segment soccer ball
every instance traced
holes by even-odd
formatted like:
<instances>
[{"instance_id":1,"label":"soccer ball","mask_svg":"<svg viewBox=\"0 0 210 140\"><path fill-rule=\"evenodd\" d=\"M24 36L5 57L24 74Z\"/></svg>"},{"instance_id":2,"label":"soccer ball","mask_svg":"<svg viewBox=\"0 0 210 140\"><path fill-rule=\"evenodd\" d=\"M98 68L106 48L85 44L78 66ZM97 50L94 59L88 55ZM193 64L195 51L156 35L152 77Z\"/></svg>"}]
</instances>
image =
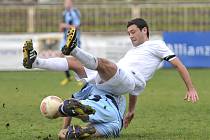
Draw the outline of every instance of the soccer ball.
<instances>
[{"instance_id":1,"label":"soccer ball","mask_svg":"<svg viewBox=\"0 0 210 140\"><path fill-rule=\"evenodd\" d=\"M45 97L42 101L40 105L40 110L42 115L47 118L50 119L54 119L58 117L58 109L61 104L62 104L63 100L60 98L56 96L49 96Z\"/></svg>"}]
</instances>

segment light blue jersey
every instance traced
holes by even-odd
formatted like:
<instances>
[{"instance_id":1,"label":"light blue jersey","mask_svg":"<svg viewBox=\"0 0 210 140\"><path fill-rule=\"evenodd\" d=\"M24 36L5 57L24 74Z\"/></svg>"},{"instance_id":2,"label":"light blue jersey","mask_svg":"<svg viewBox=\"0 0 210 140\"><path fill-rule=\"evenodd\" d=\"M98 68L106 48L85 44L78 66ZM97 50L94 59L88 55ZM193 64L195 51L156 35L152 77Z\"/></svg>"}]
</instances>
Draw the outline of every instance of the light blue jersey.
<instances>
[{"instance_id":1,"label":"light blue jersey","mask_svg":"<svg viewBox=\"0 0 210 140\"><path fill-rule=\"evenodd\" d=\"M115 137L119 136L120 131L123 126L123 117L125 112L126 106L126 101L124 96L123 95L117 96L115 96L102 90L97 89L94 84L92 85L88 84L88 85L79 92L78 92L74 94L73 95L74 98L80 100L82 104L91 106L92 108L96 110L96 114L89 115L89 122L96 128L97 132L104 136L109 137L113 136Z\"/></svg>"}]
</instances>

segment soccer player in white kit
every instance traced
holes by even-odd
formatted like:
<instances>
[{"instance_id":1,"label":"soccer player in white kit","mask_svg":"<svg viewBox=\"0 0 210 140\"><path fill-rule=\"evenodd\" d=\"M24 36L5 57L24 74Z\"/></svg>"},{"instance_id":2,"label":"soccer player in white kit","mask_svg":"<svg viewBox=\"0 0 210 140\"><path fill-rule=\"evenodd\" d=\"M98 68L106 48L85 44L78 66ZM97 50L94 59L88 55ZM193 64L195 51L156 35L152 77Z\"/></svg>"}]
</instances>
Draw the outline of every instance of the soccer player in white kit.
<instances>
[{"instance_id":1,"label":"soccer player in white kit","mask_svg":"<svg viewBox=\"0 0 210 140\"><path fill-rule=\"evenodd\" d=\"M169 61L176 69L180 74L187 88L187 92L184 98L188 101L196 102L199 98L196 90L193 85L189 74L186 68L174 53L168 48L164 42L160 40L152 41L149 40L149 28L145 20L140 18L136 18L128 22L127 27L128 34L132 42L133 46L118 63L114 63L106 59L102 58L98 58L78 48L76 42L76 38L74 37L75 29L71 28L68 35L68 39L65 46L63 47L62 52L65 55L70 55L74 57L68 57L65 59L57 58L45 60L44 59L36 58L34 61L33 65L29 62L25 62L25 67L31 68L32 67L43 68L53 70L58 70L63 71L69 68L76 72L80 78L85 78L89 79L94 80L97 89L104 91L109 92L115 95L121 95L129 92L129 104L128 111L124 118L124 127L126 128L130 122L133 118L135 113L135 107L138 95L144 90L147 81L152 78L153 75L158 68L159 64L164 60ZM91 73L93 73L93 77L90 78L88 74L92 69ZM33 51L29 56L37 55Z\"/></svg>"}]
</instances>

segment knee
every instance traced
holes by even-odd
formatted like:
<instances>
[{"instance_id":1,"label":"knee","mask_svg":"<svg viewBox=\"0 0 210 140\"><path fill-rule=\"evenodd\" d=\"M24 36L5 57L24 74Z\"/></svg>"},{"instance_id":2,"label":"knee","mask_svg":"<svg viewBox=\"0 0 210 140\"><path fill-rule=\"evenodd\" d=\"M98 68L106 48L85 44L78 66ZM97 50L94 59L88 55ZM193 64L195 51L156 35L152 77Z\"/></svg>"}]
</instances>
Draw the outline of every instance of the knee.
<instances>
[{"instance_id":1,"label":"knee","mask_svg":"<svg viewBox=\"0 0 210 140\"><path fill-rule=\"evenodd\" d=\"M60 113L61 114L64 116L72 116L70 117L75 116L75 113L72 111L73 109L69 107L71 103L70 100L64 100L64 101L62 105L61 104L58 110Z\"/></svg>"},{"instance_id":2,"label":"knee","mask_svg":"<svg viewBox=\"0 0 210 140\"><path fill-rule=\"evenodd\" d=\"M64 100L63 104L59 107L59 112L65 116L74 117L79 116L77 115L81 115L76 111L77 107L77 102L79 102L73 99L68 99L70 100Z\"/></svg>"},{"instance_id":3,"label":"knee","mask_svg":"<svg viewBox=\"0 0 210 140\"><path fill-rule=\"evenodd\" d=\"M81 63L82 62L80 62L74 57L69 57L67 58L66 58L68 63L69 69L74 71L79 75L85 75L84 72L85 74L84 67Z\"/></svg>"},{"instance_id":4,"label":"knee","mask_svg":"<svg viewBox=\"0 0 210 140\"><path fill-rule=\"evenodd\" d=\"M117 70L117 65L114 63L106 59L102 58L98 58L98 68L97 69L101 71L113 70Z\"/></svg>"},{"instance_id":5,"label":"knee","mask_svg":"<svg viewBox=\"0 0 210 140\"><path fill-rule=\"evenodd\" d=\"M64 116L72 117L76 117L80 119L85 122L87 122L89 120L89 116L87 115L94 114L95 114L95 108L94 110L91 106L85 105L84 105L78 101L74 99L70 99L68 100L64 100L63 104L59 107L59 112Z\"/></svg>"}]
</instances>

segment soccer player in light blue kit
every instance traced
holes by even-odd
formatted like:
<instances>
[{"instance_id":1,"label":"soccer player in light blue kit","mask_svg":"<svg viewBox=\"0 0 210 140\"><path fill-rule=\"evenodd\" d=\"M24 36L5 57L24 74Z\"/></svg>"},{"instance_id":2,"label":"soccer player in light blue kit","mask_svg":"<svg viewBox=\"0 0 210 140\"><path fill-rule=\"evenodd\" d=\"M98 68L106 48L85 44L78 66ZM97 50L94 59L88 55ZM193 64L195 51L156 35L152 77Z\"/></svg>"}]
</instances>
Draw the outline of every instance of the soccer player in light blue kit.
<instances>
[{"instance_id":1,"label":"soccer player in light blue kit","mask_svg":"<svg viewBox=\"0 0 210 140\"><path fill-rule=\"evenodd\" d=\"M124 95L116 95L109 91L101 90L97 88L92 77L95 77L95 73L92 74L87 68L85 73L82 71L77 71L78 77L86 81L86 85L78 92L72 95L73 99L65 100L59 108L58 113L60 117L64 117L64 122L63 126L58 135L59 139L64 140L74 139L78 139L86 137L118 137L123 126L123 118L125 113L126 107L126 101ZM30 55L27 50L30 50L30 53L37 53L33 48L32 40L30 40L25 43L23 48L24 54L24 62L26 57L28 62L30 61L37 65L36 61L31 61L32 59L36 60L36 57ZM86 126L82 127L78 125L70 125L71 121L71 117L75 117L80 119L85 122L90 123ZM58 66L57 59L61 60L65 58L56 58L54 62L57 63L56 65L52 64L51 66L43 67L41 69L47 69L59 71L59 68L62 72L64 68L65 69L62 65ZM72 68L78 69L77 61L75 58L75 66L72 62ZM28 65L26 66L24 63L24 67L29 68L33 68ZM50 58L51 60L54 58ZM68 67L65 68L68 69Z\"/></svg>"},{"instance_id":2,"label":"soccer player in light blue kit","mask_svg":"<svg viewBox=\"0 0 210 140\"><path fill-rule=\"evenodd\" d=\"M80 119L84 121L85 122L89 122L88 126L83 127L76 125L70 125L69 127L69 123L66 123L64 129L62 129L59 133L59 138L62 139L81 138L89 136L94 137L118 137L121 129L122 129L123 125L123 118L125 111L126 107L126 103L125 98L122 94L122 96L115 96L112 94L95 88L95 85L91 84L87 84L82 90L72 95L73 99L67 100L65 100L63 104L60 106L59 111L61 115L67 117L64 121L68 121L70 119L69 117L75 117ZM81 111L76 110L79 108L82 109L85 113L85 115L79 115ZM71 106L74 106L72 110ZM76 102L79 101L81 102Z\"/></svg>"},{"instance_id":3,"label":"soccer player in light blue kit","mask_svg":"<svg viewBox=\"0 0 210 140\"><path fill-rule=\"evenodd\" d=\"M75 27L78 31L76 35L78 47L80 48L81 44L80 37L80 25L81 21L80 20L81 16L79 10L73 7L73 3L72 0L64 0L64 4L65 10L63 11L62 18L62 23L60 23L59 30L64 33L63 36L63 37L60 44L60 49L62 49L62 46L63 48L67 40L67 33L70 27ZM65 79L61 81L61 85L66 85L71 79L69 78L71 78L69 70L68 70L66 71L65 72L66 77Z\"/></svg>"},{"instance_id":4,"label":"soccer player in light blue kit","mask_svg":"<svg viewBox=\"0 0 210 140\"><path fill-rule=\"evenodd\" d=\"M78 31L76 35L78 47L80 48L81 43L80 40L80 22L81 24L80 18L81 16L79 10L71 6L73 6L72 0L65 0L64 3L65 11L63 13L63 20L61 24L60 22L60 31L64 32L63 39L61 40L60 49L62 49L62 48L65 44L67 40L67 33L70 27L75 26L73 27L77 28L77 32Z\"/></svg>"}]
</instances>

